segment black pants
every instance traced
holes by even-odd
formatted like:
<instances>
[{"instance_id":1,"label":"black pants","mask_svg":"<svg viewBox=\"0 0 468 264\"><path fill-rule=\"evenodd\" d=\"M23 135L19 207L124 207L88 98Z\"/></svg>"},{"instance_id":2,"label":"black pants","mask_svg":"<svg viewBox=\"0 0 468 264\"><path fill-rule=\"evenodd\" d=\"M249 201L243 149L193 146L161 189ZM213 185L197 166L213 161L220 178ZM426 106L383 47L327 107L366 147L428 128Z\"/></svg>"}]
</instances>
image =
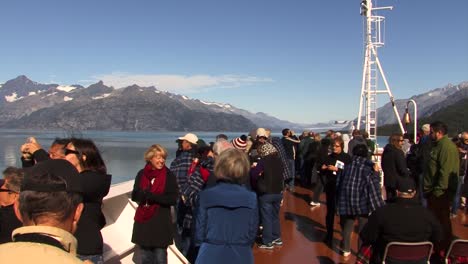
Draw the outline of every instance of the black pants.
<instances>
[{"instance_id":1,"label":"black pants","mask_svg":"<svg viewBox=\"0 0 468 264\"><path fill-rule=\"evenodd\" d=\"M326 216L326 228L327 232L326 236L326 240L331 242L333 238L334 230L334 223L336 208L336 180L331 180L329 179L326 184L325 186L326 202L327 211Z\"/></svg>"},{"instance_id":2,"label":"black pants","mask_svg":"<svg viewBox=\"0 0 468 264\"><path fill-rule=\"evenodd\" d=\"M321 173L319 173L318 176L319 180L317 181L315 187L314 185L313 192L312 201L317 202L319 202L320 195L322 194L324 187L326 184L326 176Z\"/></svg>"},{"instance_id":3,"label":"black pants","mask_svg":"<svg viewBox=\"0 0 468 264\"><path fill-rule=\"evenodd\" d=\"M389 202L394 202L396 198L396 188L387 186L385 186L386 194L386 200L387 204Z\"/></svg>"},{"instance_id":4,"label":"black pants","mask_svg":"<svg viewBox=\"0 0 468 264\"><path fill-rule=\"evenodd\" d=\"M442 239L439 246L434 245L436 252L442 250L446 252L452 240L452 229L450 217L450 209L451 201L447 192L442 195L438 197L434 196L435 195L430 194L427 199L428 209L430 209L439 221L442 227L443 234L442 235Z\"/></svg>"}]
</instances>

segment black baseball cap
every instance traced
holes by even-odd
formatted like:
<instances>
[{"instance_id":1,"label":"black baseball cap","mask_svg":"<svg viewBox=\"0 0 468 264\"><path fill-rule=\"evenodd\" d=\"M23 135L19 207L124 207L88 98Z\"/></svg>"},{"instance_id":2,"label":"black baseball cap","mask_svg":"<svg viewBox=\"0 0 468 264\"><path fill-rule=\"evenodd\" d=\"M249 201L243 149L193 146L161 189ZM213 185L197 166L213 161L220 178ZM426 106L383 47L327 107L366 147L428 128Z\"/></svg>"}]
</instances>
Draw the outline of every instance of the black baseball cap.
<instances>
[{"instance_id":1,"label":"black baseball cap","mask_svg":"<svg viewBox=\"0 0 468 264\"><path fill-rule=\"evenodd\" d=\"M408 177L401 177L397 178L397 189L399 192L412 193L416 190L416 186L415 182L412 178Z\"/></svg>"},{"instance_id":2,"label":"black baseball cap","mask_svg":"<svg viewBox=\"0 0 468 264\"><path fill-rule=\"evenodd\" d=\"M36 164L32 167L25 169L25 176L21 187L21 191L55 192L65 191L68 192L75 192L79 193L82 192L82 188L79 174L75 167L68 161L61 159L50 159ZM47 174L52 175L63 179L64 183L49 183L45 180L41 180L41 177Z\"/></svg>"}]
</instances>

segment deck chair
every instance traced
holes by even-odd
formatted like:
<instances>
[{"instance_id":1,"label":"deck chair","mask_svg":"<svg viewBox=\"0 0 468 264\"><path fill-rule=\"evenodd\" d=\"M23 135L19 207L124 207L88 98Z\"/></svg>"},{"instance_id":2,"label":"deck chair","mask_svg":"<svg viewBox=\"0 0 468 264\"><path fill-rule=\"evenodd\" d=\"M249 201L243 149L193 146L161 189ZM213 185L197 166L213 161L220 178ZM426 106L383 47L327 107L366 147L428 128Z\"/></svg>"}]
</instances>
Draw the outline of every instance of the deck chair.
<instances>
[{"instance_id":1,"label":"deck chair","mask_svg":"<svg viewBox=\"0 0 468 264\"><path fill-rule=\"evenodd\" d=\"M382 263L391 263L392 261L396 263L425 263L429 264L430 257L432 252L433 244L427 241L425 242L391 242L386 246L382 260Z\"/></svg>"},{"instance_id":2,"label":"deck chair","mask_svg":"<svg viewBox=\"0 0 468 264\"><path fill-rule=\"evenodd\" d=\"M448 250L445 258L445 262L446 264L451 263L451 264L458 263L466 263L468 260L468 240L461 239L457 239L453 241L452 242Z\"/></svg>"}]
</instances>

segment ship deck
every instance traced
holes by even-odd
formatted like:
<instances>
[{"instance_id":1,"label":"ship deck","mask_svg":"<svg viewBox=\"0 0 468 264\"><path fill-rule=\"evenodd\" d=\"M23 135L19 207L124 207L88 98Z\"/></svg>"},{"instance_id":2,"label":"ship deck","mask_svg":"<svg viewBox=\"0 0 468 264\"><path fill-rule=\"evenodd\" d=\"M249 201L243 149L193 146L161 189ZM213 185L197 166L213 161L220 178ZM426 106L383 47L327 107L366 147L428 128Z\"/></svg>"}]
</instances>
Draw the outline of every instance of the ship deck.
<instances>
[{"instance_id":1,"label":"ship deck","mask_svg":"<svg viewBox=\"0 0 468 264\"><path fill-rule=\"evenodd\" d=\"M280 247L276 247L272 250L261 250L255 247L254 250L255 263L262 264L290 263L301 264L319 263L323 264L340 263L355 263L356 257L358 235L354 231L352 235L352 254L348 257L340 256L337 246L341 240L340 228L338 218L339 217L335 217L335 223L334 246L330 248L322 242L326 232L325 225L326 206L324 193L321 197L321 206L317 207L313 207L309 206L310 197L312 193L308 188L296 187L294 192L286 191L280 213L282 238L284 245ZM452 220L452 224L454 235L460 238L468 239L468 215L459 210L457 217Z\"/></svg>"}]
</instances>

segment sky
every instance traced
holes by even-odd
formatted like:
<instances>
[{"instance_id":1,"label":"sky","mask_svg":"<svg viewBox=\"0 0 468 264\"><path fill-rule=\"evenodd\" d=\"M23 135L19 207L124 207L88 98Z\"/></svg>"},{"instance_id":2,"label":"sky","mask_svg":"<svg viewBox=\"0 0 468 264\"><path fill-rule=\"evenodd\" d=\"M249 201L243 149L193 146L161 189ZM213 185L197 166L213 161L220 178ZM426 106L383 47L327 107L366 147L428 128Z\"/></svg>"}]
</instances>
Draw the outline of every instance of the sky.
<instances>
[{"instance_id":1,"label":"sky","mask_svg":"<svg viewBox=\"0 0 468 264\"><path fill-rule=\"evenodd\" d=\"M159 89L206 101L226 103L254 112L263 112L284 120L300 123L312 123L354 119L358 113L364 49L363 34L363 18L359 13L360 0L317 1L313 0L199 0L195 1L167 0L141 0L137 1L119 0L17 0L0 2L0 84L23 74L36 82L67 85L78 84L87 86L102 79L106 85L121 88L135 83L142 86L155 86ZM381 10L378 15L385 16L385 46L379 49L379 57L395 99L403 99L447 85L468 81L468 0L373 0L375 6L394 6L393 10ZM388 102L388 96L378 96L380 105Z\"/></svg>"}]
</instances>

